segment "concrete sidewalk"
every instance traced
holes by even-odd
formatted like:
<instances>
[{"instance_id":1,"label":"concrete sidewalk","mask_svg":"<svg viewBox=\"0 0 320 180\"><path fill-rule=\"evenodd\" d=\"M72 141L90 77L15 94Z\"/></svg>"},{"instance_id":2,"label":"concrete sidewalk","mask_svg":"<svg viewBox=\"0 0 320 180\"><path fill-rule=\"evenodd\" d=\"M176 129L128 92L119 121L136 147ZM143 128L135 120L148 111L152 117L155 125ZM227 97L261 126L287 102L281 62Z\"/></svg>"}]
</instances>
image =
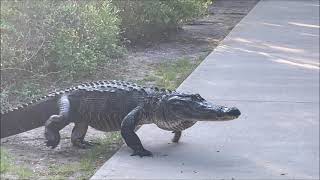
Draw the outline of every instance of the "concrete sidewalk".
<instances>
[{"instance_id":1,"label":"concrete sidewalk","mask_svg":"<svg viewBox=\"0 0 320 180\"><path fill-rule=\"evenodd\" d=\"M197 92L214 103L231 106L236 106L242 111L242 115L238 120L226 122L202 122L185 131L179 144L171 144L172 133L161 130L153 125L145 125L137 132L145 147L154 153L154 158L147 158L131 157L132 150L124 146L108 161L97 172L91 179L240 179L319 179L319 12L319 2L315 0L306 1L278 0L262 0L256 6L231 32L228 36L184 82L179 88L180 91Z\"/></svg>"}]
</instances>

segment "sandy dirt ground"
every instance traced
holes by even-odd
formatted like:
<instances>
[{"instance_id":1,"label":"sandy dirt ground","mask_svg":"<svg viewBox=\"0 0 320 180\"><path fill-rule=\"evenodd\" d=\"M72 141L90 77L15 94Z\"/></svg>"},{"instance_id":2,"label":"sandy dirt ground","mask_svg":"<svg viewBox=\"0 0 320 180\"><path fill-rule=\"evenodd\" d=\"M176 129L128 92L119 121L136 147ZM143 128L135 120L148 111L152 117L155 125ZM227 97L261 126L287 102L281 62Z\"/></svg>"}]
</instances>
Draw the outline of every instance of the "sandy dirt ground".
<instances>
[{"instance_id":1,"label":"sandy dirt ground","mask_svg":"<svg viewBox=\"0 0 320 180\"><path fill-rule=\"evenodd\" d=\"M219 43L232 29L254 6L258 0L215 0L215 3L209 7L209 14L205 17L196 20L184 26L175 36L169 37L169 39L141 47L136 47L130 48L123 67L119 69L119 73L123 79L130 80L141 80L148 75L154 73L156 65L165 61L174 61L181 58L195 59L205 55L212 51ZM62 137L59 146L53 150L45 146L44 142L45 140L43 136L44 128L42 127L1 140L1 147L7 151L14 159L14 164L23 166L32 170L36 178L46 179L50 174L50 168L81 161L79 160L87 153L88 149L79 149L71 146L70 137L73 125L72 123L60 131ZM89 128L85 139L95 141L100 138L108 138L110 133L105 133ZM96 169L121 146L120 142L110 143L111 147L107 150L102 162L96 165ZM10 179L19 178L19 176L8 173L0 176L5 179ZM68 175L69 180L81 177L81 172Z\"/></svg>"}]
</instances>

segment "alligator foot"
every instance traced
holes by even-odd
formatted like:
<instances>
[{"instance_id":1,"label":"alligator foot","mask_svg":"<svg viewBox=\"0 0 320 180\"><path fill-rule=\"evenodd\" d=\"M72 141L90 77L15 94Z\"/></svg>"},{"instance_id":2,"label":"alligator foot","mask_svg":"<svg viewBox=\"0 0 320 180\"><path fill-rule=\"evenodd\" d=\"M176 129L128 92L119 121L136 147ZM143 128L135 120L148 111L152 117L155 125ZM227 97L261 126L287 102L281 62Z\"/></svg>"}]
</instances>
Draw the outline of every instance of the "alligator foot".
<instances>
[{"instance_id":1,"label":"alligator foot","mask_svg":"<svg viewBox=\"0 0 320 180\"><path fill-rule=\"evenodd\" d=\"M73 142L73 144L74 146L82 149L86 149L91 148L96 145L99 145L100 143L93 142L87 141L81 140L83 141L79 141Z\"/></svg>"},{"instance_id":2,"label":"alligator foot","mask_svg":"<svg viewBox=\"0 0 320 180\"><path fill-rule=\"evenodd\" d=\"M134 151L134 153L130 155L132 156L137 156L137 155L141 157L146 156L151 156L152 157L153 156L151 152L145 149L141 150Z\"/></svg>"},{"instance_id":3,"label":"alligator foot","mask_svg":"<svg viewBox=\"0 0 320 180\"><path fill-rule=\"evenodd\" d=\"M88 141L84 141L83 139L82 143L88 146L91 146L100 145L102 144L98 142Z\"/></svg>"},{"instance_id":4,"label":"alligator foot","mask_svg":"<svg viewBox=\"0 0 320 180\"><path fill-rule=\"evenodd\" d=\"M56 132L53 131L48 129L45 129L45 138L48 140L45 142L47 147L51 147L53 149L59 144L60 140L60 135L58 131Z\"/></svg>"}]
</instances>

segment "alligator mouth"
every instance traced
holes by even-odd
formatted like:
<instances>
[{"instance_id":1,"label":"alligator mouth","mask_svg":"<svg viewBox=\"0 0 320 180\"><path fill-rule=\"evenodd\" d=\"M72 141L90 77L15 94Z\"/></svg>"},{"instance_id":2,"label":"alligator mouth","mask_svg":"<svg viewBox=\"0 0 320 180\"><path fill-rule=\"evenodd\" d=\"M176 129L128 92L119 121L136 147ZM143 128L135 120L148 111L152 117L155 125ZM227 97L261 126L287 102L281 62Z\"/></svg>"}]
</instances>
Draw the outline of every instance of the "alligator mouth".
<instances>
[{"instance_id":1,"label":"alligator mouth","mask_svg":"<svg viewBox=\"0 0 320 180\"><path fill-rule=\"evenodd\" d=\"M200 101L185 101L187 102L180 101L183 103L174 103L167 108L168 107L164 108L168 110L167 117L172 120L177 119L193 121L225 121L232 120L238 118L241 114L241 112L235 107L231 107L231 108L223 106L215 105L211 103L204 100Z\"/></svg>"},{"instance_id":2,"label":"alligator mouth","mask_svg":"<svg viewBox=\"0 0 320 180\"><path fill-rule=\"evenodd\" d=\"M238 118L241 114L241 113L238 108L234 107L228 108L229 107L217 106L206 106L204 109L204 107L197 109L199 110L194 110L198 113L195 113L199 119L198 120L208 121L213 120L211 121L228 120L232 120Z\"/></svg>"},{"instance_id":3,"label":"alligator mouth","mask_svg":"<svg viewBox=\"0 0 320 180\"><path fill-rule=\"evenodd\" d=\"M238 108L232 107L233 108L228 108L226 112L225 112L227 116L237 118L241 115L241 113Z\"/></svg>"}]
</instances>

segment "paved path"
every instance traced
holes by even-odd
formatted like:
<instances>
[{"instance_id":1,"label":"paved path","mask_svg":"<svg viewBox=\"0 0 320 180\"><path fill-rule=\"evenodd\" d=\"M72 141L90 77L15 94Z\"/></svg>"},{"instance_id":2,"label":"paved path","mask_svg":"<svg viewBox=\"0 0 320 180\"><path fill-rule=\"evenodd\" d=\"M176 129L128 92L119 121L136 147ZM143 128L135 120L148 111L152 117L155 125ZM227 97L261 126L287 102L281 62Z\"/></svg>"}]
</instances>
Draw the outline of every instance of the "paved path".
<instances>
[{"instance_id":1,"label":"paved path","mask_svg":"<svg viewBox=\"0 0 320 180\"><path fill-rule=\"evenodd\" d=\"M262 0L257 5L233 30L223 42L206 59L178 89L182 91L198 92L213 102L224 105L237 106L242 111L242 115L238 120L226 122L207 122L199 123L184 132L181 143L177 144L170 143L173 134L161 130L152 125L143 126L138 132L146 148L154 152L154 158L141 158L128 156L132 151L126 146L122 147L91 179L108 179L194 179L198 178L215 179L286 179L290 178L305 179L319 179L319 27L319 6L318 1Z\"/></svg>"}]
</instances>

